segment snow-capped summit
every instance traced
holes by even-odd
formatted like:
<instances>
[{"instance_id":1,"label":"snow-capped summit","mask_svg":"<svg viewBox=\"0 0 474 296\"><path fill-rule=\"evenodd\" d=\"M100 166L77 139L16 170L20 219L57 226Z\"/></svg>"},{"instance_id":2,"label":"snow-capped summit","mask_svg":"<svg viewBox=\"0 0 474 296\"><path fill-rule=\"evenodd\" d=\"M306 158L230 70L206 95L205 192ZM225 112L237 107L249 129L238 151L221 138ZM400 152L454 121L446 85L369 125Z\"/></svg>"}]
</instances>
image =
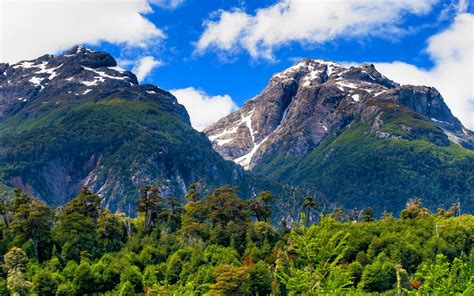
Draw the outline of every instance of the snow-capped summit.
<instances>
[{"instance_id":1,"label":"snow-capped summit","mask_svg":"<svg viewBox=\"0 0 474 296\"><path fill-rule=\"evenodd\" d=\"M64 101L72 100L87 96L110 92L110 90L129 89L135 91L137 98L165 92L149 85L139 85L136 75L119 67L113 57L108 53L96 51L80 46L76 46L57 56L45 55L33 60L19 62L12 65L0 63L0 119L6 114L14 112L34 102L44 104L59 104ZM166 95L176 104L176 99L170 95Z\"/></svg>"},{"instance_id":2,"label":"snow-capped summit","mask_svg":"<svg viewBox=\"0 0 474 296\"><path fill-rule=\"evenodd\" d=\"M258 163L278 152L281 157L298 157L312 150L329 135L336 133L356 120L367 120L374 118L385 112L385 108L391 109L405 107L423 116L444 131L446 137L435 141L447 143L453 141L469 147L474 147L474 136L451 113L438 92L434 88L414 86L400 86L377 71L373 65L346 66L339 63L317 59L303 59L287 69L273 75L267 87L258 95L246 103L243 108L226 116L209 127L205 131L215 148L222 156L250 169ZM378 124L374 124L373 130L377 137L398 137L378 130Z\"/></svg>"}]
</instances>

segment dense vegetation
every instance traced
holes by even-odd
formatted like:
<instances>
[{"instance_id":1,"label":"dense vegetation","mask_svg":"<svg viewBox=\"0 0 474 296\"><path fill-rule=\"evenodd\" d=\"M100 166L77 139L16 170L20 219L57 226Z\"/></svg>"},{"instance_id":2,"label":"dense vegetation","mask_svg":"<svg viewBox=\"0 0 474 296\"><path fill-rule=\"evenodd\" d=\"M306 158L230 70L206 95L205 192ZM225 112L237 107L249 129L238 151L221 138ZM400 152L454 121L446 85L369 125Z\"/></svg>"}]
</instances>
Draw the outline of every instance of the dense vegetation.
<instances>
[{"instance_id":1,"label":"dense vegetation","mask_svg":"<svg viewBox=\"0 0 474 296\"><path fill-rule=\"evenodd\" d=\"M51 102L39 101L32 102L19 112L0 121L0 183L22 188L29 188L49 204L55 206L62 205L74 197L88 175L94 190L98 190L103 185L102 192L106 197L109 207L115 209L133 207L133 197L138 187L152 182L160 185L163 190L176 195L185 193L186 185L201 179L205 180L209 187L216 188L220 184L238 184L242 190L248 189L249 180L235 164L223 160L212 148L206 137L193 129L190 125L184 108L165 95L163 97L153 96L138 99L128 98L133 92L117 92L112 94L106 93L100 97L96 94L85 95L75 99L55 95L50 98Z\"/></svg>"},{"instance_id":2,"label":"dense vegetation","mask_svg":"<svg viewBox=\"0 0 474 296\"><path fill-rule=\"evenodd\" d=\"M347 213L340 209L325 214L320 212L318 203L309 196L304 199L301 223L275 227L271 220L271 204L274 197L270 192L262 192L251 200L241 200L233 188L220 188L203 197L199 184L192 184L185 197L186 203L182 204L179 199L161 196L157 186L147 186L140 190L136 218L128 217L120 213L115 214L102 207L102 198L85 188L65 206L54 209L18 190L8 199L4 198L0 204L1 230L0 252L3 257L0 281L0 295L81 295L85 294L128 295L302 295L330 294L340 295L380 293L388 295L473 295L474 291L474 216L461 214L458 203L448 210L440 209L435 215L423 207L419 199L410 200L398 219L386 212L376 222L371 208Z\"/></svg>"},{"instance_id":3,"label":"dense vegetation","mask_svg":"<svg viewBox=\"0 0 474 296\"><path fill-rule=\"evenodd\" d=\"M330 201L348 208L361 208L372 204L378 215L385 209L398 213L403 208L406 200L414 196L421 196L425 202L425 206L434 211L439 207L448 207L453 203L460 201L470 212L474 211L472 199L474 195L474 151L464 148L457 144L450 143L441 130L427 120L416 119L415 115L405 116L398 114L387 113L380 131L388 133L394 138L379 139L372 133L370 123L356 122L339 132L337 137L330 135L308 154L300 158L285 157L285 152L270 156L259 165L255 167L254 172L276 181L283 182L310 188L309 192L319 191L321 201ZM409 125L410 132L405 131Z\"/></svg>"}]
</instances>

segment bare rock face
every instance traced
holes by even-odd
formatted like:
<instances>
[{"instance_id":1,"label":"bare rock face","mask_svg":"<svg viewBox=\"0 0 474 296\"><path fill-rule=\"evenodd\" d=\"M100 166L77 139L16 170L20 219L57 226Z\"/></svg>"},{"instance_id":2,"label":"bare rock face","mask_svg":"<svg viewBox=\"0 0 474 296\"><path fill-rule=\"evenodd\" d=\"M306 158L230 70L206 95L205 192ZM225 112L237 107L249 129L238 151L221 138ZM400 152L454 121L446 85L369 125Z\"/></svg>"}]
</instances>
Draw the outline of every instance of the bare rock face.
<instances>
[{"instance_id":1,"label":"bare rock face","mask_svg":"<svg viewBox=\"0 0 474 296\"><path fill-rule=\"evenodd\" d=\"M273 155L297 157L305 154L312 150L328 135L333 135L356 120L368 121L376 119L371 131L379 138L400 138L401 136L379 131L384 113L400 109L413 112L440 128L445 135L433 137L433 142L445 146L451 141L469 148L474 148L474 134L463 126L451 113L438 91L433 88L420 86L400 85L390 80L377 71L373 65L347 66L323 60L304 59L293 66L272 76L268 85L260 94L250 100L239 110L219 120L205 130L214 147L224 158L232 160L247 169L252 169L265 155Z\"/></svg>"}]
</instances>

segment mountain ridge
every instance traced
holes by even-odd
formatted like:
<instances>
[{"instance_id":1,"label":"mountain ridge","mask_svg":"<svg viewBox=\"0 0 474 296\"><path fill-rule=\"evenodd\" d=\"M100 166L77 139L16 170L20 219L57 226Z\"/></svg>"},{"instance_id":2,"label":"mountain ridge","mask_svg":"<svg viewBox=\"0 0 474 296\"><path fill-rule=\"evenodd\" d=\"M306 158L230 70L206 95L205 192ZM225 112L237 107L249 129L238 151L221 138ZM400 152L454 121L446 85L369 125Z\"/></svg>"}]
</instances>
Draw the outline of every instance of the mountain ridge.
<instances>
[{"instance_id":1,"label":"mountain ridge","mask_svg":"<svg viewBox=\"0 0 474 296\"><path fill-rule=\"evenodd\" d=\"M77 45L60 56L45 55L32 61L22 61L14 65L2 64L0 74L0 181L12 187L17 187L54 205L62 205L74 196L83 185L105 197L104 202L113 209L124 209L134 204L138 188L152 183L159 185L164 195L183 196L191 182L203 181L209 189L225 184L240 186L242 191L249 194L252 189L249 178L241 168L224 160L212 149L211 144L205 136L191 128L188 112L171 93L149 84L140 85L133 73L121 69L110 54L91 50Z\"/></svg>"},{"instance_id":2,"label":"mountain ridge","mask_svg":"<svg viewBox=\"0 0 474 296\"><path fill-rule=\"evenodd\" d=\"M428 87L406 85L402 86L390 80L378 72L373 65L367 64L356 67L352 66L346 67L338 63L322 60L304 59L288 69L273 75L268 85L262 93L251 99L242 108L223 118L204 130L214 145L215 149L227 159L231 159L249 169L253 164L251 159L255 156L255 163L263 152L260 146L270 145L273 141L266 141L279 136L272 132L278 133L277 129L284 130L283 121L287 120L288 112L291 116L291 103L295 104L299 96L307 97L316 95L314 93L304 94L311 90L331 92L326 97L338 100L338 103L353 104L357 106L369 102L373 98L391 95L396 90L405 94L397 104L402 104L416 112L429 116L433 123L441 128L452 141L456 141L468 147L474 147L474 134L463 126L451 113L436 89ZM342 124L330 118L329 122L311 123L320 125L308 132L325 135L333 124ZM426 96L425 100L430 100L441 106L428 106L428 102L418 102L409 98L410 91ZM263 99L264 106L254 115L256 105ZM301 149L304 151L313 148L313 144L298 143L301 145L308 145L311 147ZM311 139L319 143L321 138L316 135ZM240 133L236 131L242 126ZM294 112L304 112L298 109ZM329 110L319 110L324 113ZM327 118L320 118L323 122ZM338 91L342 94L333 94ZM235 135L235 140L230 136Z\"/></svg>"},{"instance_id":3,"label":"mountain ridge","mask_svg":"<svg viewBox=\"0 0 474 296\"><path fill-rule=\"evenodd\" d=\"M377 71L373 65L349 66L322 60L304 59L293 66L272 76L268 85L262 92L250 100L240 109L219 120L205 130L214 147L224 158L232 160L257 175L267 177L271 180L305 188L306 193L321 196L322 202L349 208L371 206L379 213L385 209L397 213L412 196L422 196L431 209L435 209L459 199L468 204L473 204L474 189L469 180L474 180L474 171L472 167L474 134L460 123L452 114L439 93L435 88L423 86L401 85L387 78Z\"/></svg>"}]
</instances>

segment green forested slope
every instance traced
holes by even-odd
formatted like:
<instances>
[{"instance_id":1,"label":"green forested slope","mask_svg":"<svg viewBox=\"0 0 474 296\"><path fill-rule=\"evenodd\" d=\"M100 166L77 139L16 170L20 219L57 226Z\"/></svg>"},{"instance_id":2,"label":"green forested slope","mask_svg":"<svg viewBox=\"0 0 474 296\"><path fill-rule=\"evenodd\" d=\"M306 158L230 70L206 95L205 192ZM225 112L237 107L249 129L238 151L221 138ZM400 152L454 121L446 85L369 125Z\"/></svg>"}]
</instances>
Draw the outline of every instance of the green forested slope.
<instances>
[{"instance_id":1,"label":"green forested slope","mask_svg":"<svg viewBox=\"0 0 474 296\"><path fill-rule=\"evenodd\" d=\"M69 98L57 105L37 103L0 122L0 177L8 185L25 189L40 197L52 205L62 205L71 198L84 182L107 197L106 202L113 208L128 208L129 203L134 207L134 197L137 186L151 183L160 184L163 190L171 195L184 193L188 185L201 179L210 188L225 184L240 185L243 190L249 189L248 181L242 170L230 162L224 161L212 148L206 137L193 129L190 125L184 108L167 98L160 99L155 96L151 96L145 99L135 100L126 92L116 92L105 97L95 94L84 97L79 101Z\"/></svg>"},{"instance_id":2,"label":"green forested slope","mask_svg":"<svg viewBox=\"0 0 474 296\"><path fill-rule=\"evenodd\" d=\"M283 181L309 188L307 192L315 192L320 196L322 201L329 201L334 204L348 208L361 208L369 206L376 208L378 213L385 209L398 212L410 198L417 196L423 198L426 206L433 210L460 201L468 212L474 211L474 152L454 143L450 143L440 129L422 118L400 114L392 116L388 113L380 130L390 134L392 138L380 139L374 135L368 122L356 121L342 131L335 137L330 135L312 151L301 158L287 157L277 155L268 158L255 167L253 171L274 180ZM410 126L412 130L408 132L403 127Z\"/></svg>"}]
</instances>

